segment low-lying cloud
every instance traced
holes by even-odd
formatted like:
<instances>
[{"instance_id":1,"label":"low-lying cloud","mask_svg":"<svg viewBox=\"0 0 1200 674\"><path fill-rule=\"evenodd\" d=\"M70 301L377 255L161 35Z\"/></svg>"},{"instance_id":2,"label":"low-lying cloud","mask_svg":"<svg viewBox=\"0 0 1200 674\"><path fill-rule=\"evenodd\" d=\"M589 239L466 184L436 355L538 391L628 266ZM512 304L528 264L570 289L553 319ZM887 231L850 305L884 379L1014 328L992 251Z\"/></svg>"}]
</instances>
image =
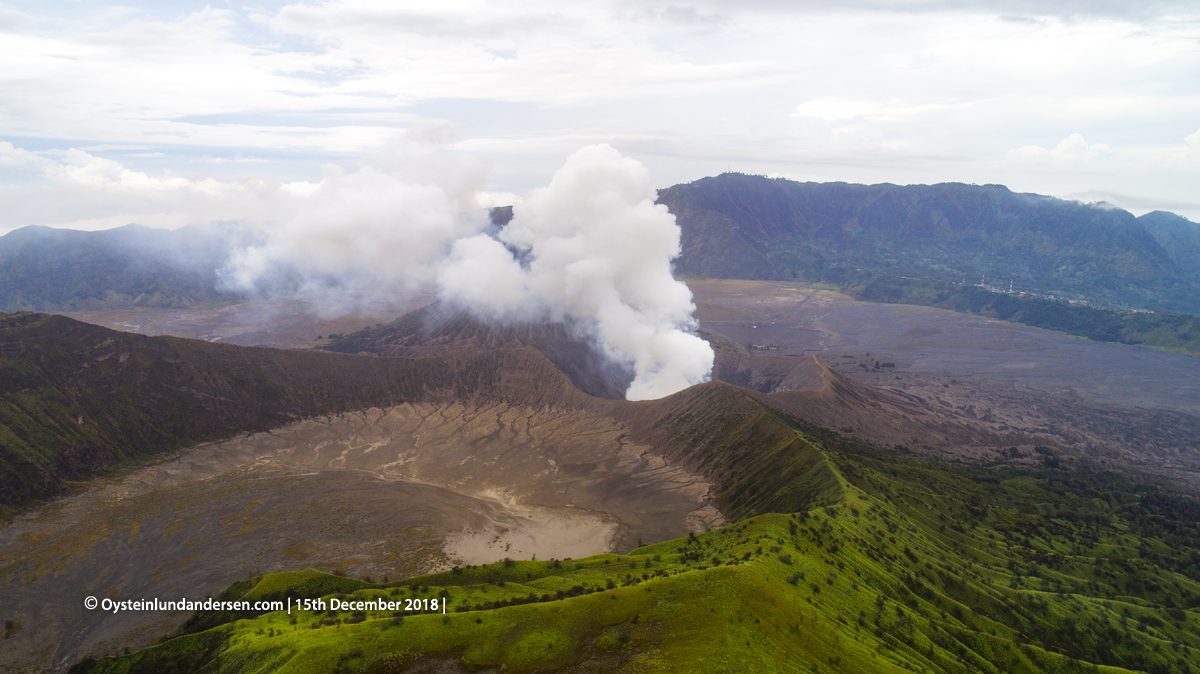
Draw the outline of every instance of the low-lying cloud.
<instances>
[{"instance_id":1,"label":"low-lying cloud","mask_svg":"<svg viewBox=\"0 0 1200 674\"><path fill-rule=\"evenodd\" d=\"M1102 143L1089 144L1080 133L1074 133L1061 141L1052 149L1035 146L1025 146L1011 150L1006 154L1006 158L1011 161L1027 164L1044 165L1056 168L1067 168L1087 166L1112 155L1113 151L1109 146Z\"/></svg>"}]
</instances>

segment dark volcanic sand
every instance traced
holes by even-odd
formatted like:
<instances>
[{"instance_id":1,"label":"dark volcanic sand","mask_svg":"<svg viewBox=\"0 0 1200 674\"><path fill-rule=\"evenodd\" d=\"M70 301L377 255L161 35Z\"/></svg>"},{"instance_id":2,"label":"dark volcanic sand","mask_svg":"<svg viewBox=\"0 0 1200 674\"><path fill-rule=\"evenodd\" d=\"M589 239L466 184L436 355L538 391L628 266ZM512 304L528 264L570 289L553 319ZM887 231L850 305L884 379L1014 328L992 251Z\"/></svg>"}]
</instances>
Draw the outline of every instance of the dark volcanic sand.
<instances>
[{"instance_id":1,"label":"dark volcanic sand","mask_svg":"<svg viewBox=\"0 0 1200 674\"><path fill-rule=\"evenodd\" d=\"M177 309L146 309L142 308L64 313L71 318L117 330L154 336L163 335L217 341L247 346L266 346L278 348L304 348L320 343L317 338L387 322L433 301L434 295L416 294L371 301L313 295L271 299L257 299L218 305Z\"/></svg>"},{"instance_id":2,"label":"dark volcanic sand","mask_svg":"<svg viewBox=\"0 0 1200 674\"><path fill-rule=\"evenodd\" d=\"M747 343L776 344L780 349L769 353L788 355L816 354L835 365L842 354L871 355L871 360L895 363L895 371L1021 384L1046 392L1072 390L1086 401L1109 406L1130 406L1200 415L1200 358L1136 346L1096 342L1062 333L924 307L857 302L836 293L779 283L728 281L689 281L696 295L701 328L745 348Z\"/></svg>"}]
</instances>

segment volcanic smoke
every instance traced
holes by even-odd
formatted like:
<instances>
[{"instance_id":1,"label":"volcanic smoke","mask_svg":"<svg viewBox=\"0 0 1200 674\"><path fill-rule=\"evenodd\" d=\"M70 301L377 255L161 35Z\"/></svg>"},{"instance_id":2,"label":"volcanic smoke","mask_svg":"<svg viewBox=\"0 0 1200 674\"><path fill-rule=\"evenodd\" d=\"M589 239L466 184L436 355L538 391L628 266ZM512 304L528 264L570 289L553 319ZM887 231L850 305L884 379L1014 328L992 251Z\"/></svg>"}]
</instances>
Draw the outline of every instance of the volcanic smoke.
<instances>
[{"instance_id":1,"label":"volcanic smoke","mask_svg":"<svg viewBox=\"0 0 1200 674\"><path fill-rule=\"evenodd\" d=\"M501 229L491 224L478 203L487 171L480 161L443 154L435 142L410 136L358 173L330 173L310 194L300 195L292 217L265 230L262 243L237 250L224 271L227 286L270 294L281 287L363 294L410 292L434 285L443 299L490 323L565 321L588 337L610 359L632 369L635 376L625 395L630 400L659 398L710 379L715 354L696 334L691 290L671 275L671 261L680 254L680 229L666 207L658 204L647 168L605 144L585 147L571 155L545 188L535 189L513 208L514 219Z\"/></svg>"}]
</instances>

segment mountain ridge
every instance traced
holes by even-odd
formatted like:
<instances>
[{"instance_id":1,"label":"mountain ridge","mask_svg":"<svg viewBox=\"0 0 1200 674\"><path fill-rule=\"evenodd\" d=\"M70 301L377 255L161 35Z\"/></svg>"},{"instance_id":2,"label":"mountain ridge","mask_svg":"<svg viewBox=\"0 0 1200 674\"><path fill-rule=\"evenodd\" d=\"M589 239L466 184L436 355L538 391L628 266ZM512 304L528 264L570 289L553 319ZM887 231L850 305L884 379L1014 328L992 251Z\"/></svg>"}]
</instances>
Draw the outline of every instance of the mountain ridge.
<instances>
[{"instance_id":1,"label":"mountain ridge","mask_svg":"<svg viewBox=\"0 0 1200 674\"><path fill-rule=\"evenodd\" d=\"M207 302L231 301L241 296L220 288L218 272L228 258L234 235L217 227L186 227L179 230L162 230L132 224L107 230L83 231L34 226L22 227L0 237L0 311L59 311L117 309L133 307L180 308Z\"/></svg>"},{"instance_id":2,"label":"mountain ridge","mask_svg":"<svg viewBox=\"0 0 1200 674\"><path fill-rule=\"evenodd\" d=\"M939 672L1080 672L1101 664L1111 669L1187 674L1200 646L1195 625L1200 592L1194 501L1079 463L1060 468L1054 451L1042 446L1046 465L999 469L934 461L839 434L827 422L874 424L892 438L919 408L838 375L816 358L718 352L717 375L739 382L710 381L657 400L633 401L587 395L536 344L569 336L562 326L530 325L498 330L438 308L345 338L344 348L399 349L391 356L268 349L121 333L58 316L15 314L0 321L0 430L33 420L42 439L63 436L57 456L70 455L74 440L97 438L113 451L130 441L136 461L200 439L344 409L424 401L461 405L505 401L528 408L586 411L616 420L633 453L710 479L712 502L732 524L711 532L578 560L502 560L384 584L303 570L257 577L252 571L226 591L224 598L450 599L452 612L435 616L372 610L196 613L179 634L132 654L77 662L74 672L203 672L342 671L382 673L505 666L512 671L621 671L646 664L672 671L773 671L892 672L915 668ZM91 465L76 465L74 477L86 478Z\"/></svg>"},{"instance_id":3,"label":"mountain ridge","mask_svg":"<svg viewBox=\"0 0 1200 674\"><path fill-rule=\"evenodd\" d=\"M821 281L841 285L872 275L908 276L932 282L1011 281L1016 288L1031 293L1092 300L1103 305L1200 314L1200 226L1172 213L1156 211L1136 218L1124 210L1011 191L1005 186L950 183L923 185L808 183L729 173L659 190L659 203L669 206L682 230L682 253L675 263L677 272L698 277ZM251 242L252 234L229 223L161 230L132 225L94 232L28 226L0 236L0 310L71 311L140 307L177 308L244 297L221 286L219 274L235 247ZM494 226L502 227L513 214L503 207L490 213Z\"/></svg>"},{"instance_id":4,"label":"mountain ridge","mask_svg":"<svg viewBox=\"0 0 1200 674\"><path fill-rule=\"evenodd\" d=\"M1157 210L1138 217L1139 221L1143 223L1151 234L1167 252L1170 258L1186 270L1190 270L1194 279L1200 279L1200 224L1173 213Z\"/></svg>"},{"instance_id":5,"label":"mountain ridge","mask_svg":"<svg viewBox=\"0 0 1200 674\"><path fill-rule=\"evenodd\" d=\"M960 183L901 186L890 184L806 183L729 173L663 189L658 200L674 213L682 230L682 253L675 265L679 273L707 277L822 281L840 284L868 274L906 275L932 280L1011 279L1017 287L1035 293L1087 297L1103 302L1187 313L1200 312L1200 270L1186 269L1172 257L1142 221L1126 211L1012 191L1001 185L967 185Z\"/></svg>"}]
</instances>

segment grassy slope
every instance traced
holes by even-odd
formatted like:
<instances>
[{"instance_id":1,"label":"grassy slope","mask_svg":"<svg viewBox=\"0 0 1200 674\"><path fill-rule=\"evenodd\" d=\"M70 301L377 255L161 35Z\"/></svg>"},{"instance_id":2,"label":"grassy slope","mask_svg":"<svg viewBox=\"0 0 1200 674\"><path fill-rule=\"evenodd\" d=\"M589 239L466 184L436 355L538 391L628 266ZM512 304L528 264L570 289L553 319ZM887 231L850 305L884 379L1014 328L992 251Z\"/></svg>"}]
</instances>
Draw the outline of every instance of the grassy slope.
<instances>
[{"instance_id":1,"label":"grassy slope","mask_svg":"<svg viewBox=\"0 0 1200 674\"><path fill-rule=\"evenodd\" d=\"M804 437L797 434L779 414L751 396L743 389L720 382L709 382L662 399L616 405L612 416L628 423L634 431L633 436L664 451L671 461L680 461L713 482L714 504L729 517L737 519L770 512L791 512L836 502L842 498L842 485L836 480L824 455Z\"/></svg>"},{"instance_id":2,"label":"grassy slope","mask_svg":"<svg viewBox=\"0 0 1200 674\"><path fill-rule=\"evenodd\" d=\"M581 560L500 562L380 585L309 572L265 576L230 587L227 597L449 598L447 615L294 611L244 617L199 615L190 626L197 631L124 657L81 662L75 672L400 672L415 661L445 659L470 667L502 666L506 671L873 672L1070 672L1107 671L1190 672L1200 665L1200 548L1195 503L1110 474L1015 471L1004 473L924 462L883 452L820 429L802 428L805 444L819 448L822 469L804 473L840 495L838 501L798 513L757 515L698 537L658 543L621 555L602 555Z\"/></svg>"}]
</instances>

